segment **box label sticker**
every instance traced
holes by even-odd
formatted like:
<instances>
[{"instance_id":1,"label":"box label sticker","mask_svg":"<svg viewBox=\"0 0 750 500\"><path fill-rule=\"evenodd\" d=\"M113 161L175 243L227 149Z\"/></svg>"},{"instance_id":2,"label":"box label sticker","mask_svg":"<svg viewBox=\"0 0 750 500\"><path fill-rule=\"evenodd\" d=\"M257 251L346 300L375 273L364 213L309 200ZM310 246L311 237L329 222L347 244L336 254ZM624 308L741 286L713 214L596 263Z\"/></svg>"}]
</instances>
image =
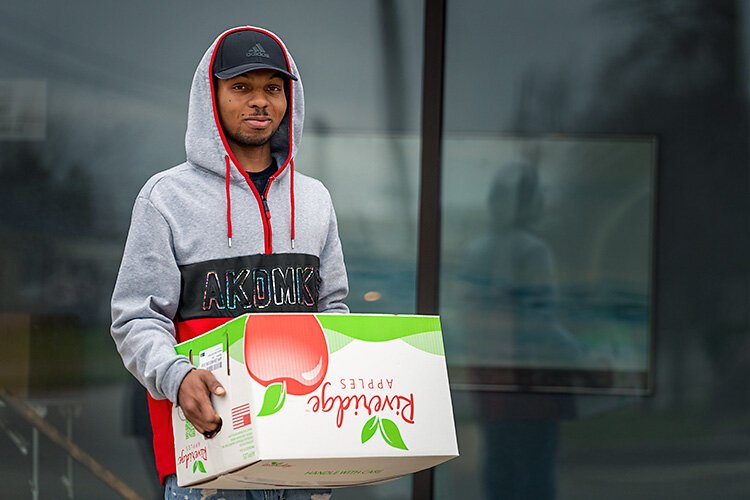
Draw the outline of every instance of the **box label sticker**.
<instances>
[{"instance_id":1,"label":"box label sticker","mask_svg":"<svg viewBox=\"0 0 750 500\"><path fill-rule=\"evenodd\" d=\"M223 364L223 354L222 345L219 344L204 350L200 354L198 368L213 371L222 368Z\"/></svg>"}]
</instances>

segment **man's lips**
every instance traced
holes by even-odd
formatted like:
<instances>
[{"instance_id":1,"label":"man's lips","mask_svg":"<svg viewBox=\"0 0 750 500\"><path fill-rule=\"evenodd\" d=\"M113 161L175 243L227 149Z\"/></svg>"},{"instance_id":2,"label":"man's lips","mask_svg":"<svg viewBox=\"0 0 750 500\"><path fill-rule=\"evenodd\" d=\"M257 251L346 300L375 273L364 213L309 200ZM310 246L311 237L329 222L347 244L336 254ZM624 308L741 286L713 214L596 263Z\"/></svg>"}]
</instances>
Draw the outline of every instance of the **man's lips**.
<instances>
[{"instance_id":1,"label":"man's lips","mask_svg":"<svg viewBox=\"0 0 750 500\"><path fill-rule=\"evenodd\" d=\"M259 129L266 128L271 122L270 118L266 117L259 116L255 117L251 117L245 118L242 121L252 128L257 128Z\"/></svg>"}]
</instances>

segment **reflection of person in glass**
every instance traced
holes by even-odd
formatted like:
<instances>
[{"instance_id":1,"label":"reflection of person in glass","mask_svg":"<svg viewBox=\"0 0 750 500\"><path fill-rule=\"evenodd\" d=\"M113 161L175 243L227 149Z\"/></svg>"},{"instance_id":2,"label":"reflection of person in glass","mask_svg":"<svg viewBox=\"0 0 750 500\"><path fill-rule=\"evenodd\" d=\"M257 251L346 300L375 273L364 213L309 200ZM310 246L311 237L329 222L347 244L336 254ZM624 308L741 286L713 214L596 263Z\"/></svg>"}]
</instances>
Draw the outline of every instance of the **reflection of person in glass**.
<instances>
[{"instance_id":1,"label":"reflection of person in glass","mask_svg":"<svg viewBox=\"0 0 750 500\"><path fill-rule=\"evenodd\" d=\"M556 311L558 290L554 256L548 244L531 230L543 212L543 204L537 167L529 162L505 164L493 181L489 196L490 226L487 234L470 246L466 279L468 304L466 317L467 353L471 359L470 364L512 370L518 368L557 368L571 365L579 357L580 349L574 338L560 324ZM557 419L571 414L572 400L561 396L493 392L478 394L485 440L484 481L487 498L544 500L555 497L555 459L558 435Z\"/></svg>"},{"instance_id":2,"label":"reflection of person in glass","mask_svg":"<svg viewBox=\"0 0 750 500\"><path fill-rule=\"evenodd\" d=\"M543 204L537 167L529 163L519 162L505 165L492 182L488 203L490 215L488 232L470 246L466 277L468 282L467 295L469 305L477 314L469 314L467 329L472 337L469 347L473 362L487 365L561 367L575 362L580 353L578 343L560 324L557 314L558 287L554 256L548 244L533 232L532 228L542 214Z\"/></svg>"}]
</instances>

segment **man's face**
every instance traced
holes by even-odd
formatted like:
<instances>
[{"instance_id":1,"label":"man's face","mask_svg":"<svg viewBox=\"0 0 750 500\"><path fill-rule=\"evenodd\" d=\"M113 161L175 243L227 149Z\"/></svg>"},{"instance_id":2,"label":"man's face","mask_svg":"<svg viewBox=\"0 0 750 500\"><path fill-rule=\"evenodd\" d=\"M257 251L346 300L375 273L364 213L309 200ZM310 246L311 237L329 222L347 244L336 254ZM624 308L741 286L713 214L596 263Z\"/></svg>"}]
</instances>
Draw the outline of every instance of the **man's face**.
<instances>
[{"instance_id":1,"label":"man's face","mask_svg":"<svg viewBox=\"0 0 750 500\"><path fill-rule=\"evenodd\" d=\"M217 106L222 127L229 141L241 147L257 148L266 145L279 126L285 114L287 106L283 77L276 70L262 69L246 73L227 80L217 79Z\"/></svg>"}]
</instances>

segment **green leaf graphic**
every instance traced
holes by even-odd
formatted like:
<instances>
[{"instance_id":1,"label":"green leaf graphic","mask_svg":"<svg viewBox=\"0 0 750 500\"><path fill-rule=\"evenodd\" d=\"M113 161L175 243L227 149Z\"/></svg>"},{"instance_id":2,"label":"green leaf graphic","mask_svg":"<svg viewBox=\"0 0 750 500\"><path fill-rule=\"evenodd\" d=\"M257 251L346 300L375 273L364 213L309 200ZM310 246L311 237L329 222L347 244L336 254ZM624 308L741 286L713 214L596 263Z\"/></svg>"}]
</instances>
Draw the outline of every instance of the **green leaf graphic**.
<instances>
[{"instance_id":1,"label":"green leaf graphic","mask_svg":"<svg viewBox=\"0 0 750 500\"><path fill-rule=\"evenodd\" d=\"M286 393L286 386L284 381L280 383L275 383L268 386L264 395L264 399L263 404L258 416L267 416L278 412L282 407L285 401Z\"/></svg>"},{"instance_id":2,"label":"green leaf graphic","mask_svg":"<svg viewBox=\"0 0 750 500\"><path fill-rule=\"evenodd\" d=\"M401 434L396 424L392 421L388 419L381 419L379 425L381 433L386 443L392 447L404 450L408 450L408 448L405 444L401 436Z\"/></svg>"},{"instance_id":3,"label":"green leaf graphic","mask_svg":"<svg viewBox=\"0 0 750 500\"><path fill-rule=\"evenodd\" d=\"M199 461L197 462L199 470L203 473L206 473L206 470L202 461Z\"/></svg>"},{"instance_id":4,"label":"green leaf graphic","mask_svg":"<svg viewBox=\"0 0 750 500\"><path fill-rule=\"evenodd\" d=\"M378 420L379 420L377 416L374 416L368 420L365 424L361 432L361 442L364 443L368 441L374 435L378 428Z\"/></svg>"}]
</instances>

